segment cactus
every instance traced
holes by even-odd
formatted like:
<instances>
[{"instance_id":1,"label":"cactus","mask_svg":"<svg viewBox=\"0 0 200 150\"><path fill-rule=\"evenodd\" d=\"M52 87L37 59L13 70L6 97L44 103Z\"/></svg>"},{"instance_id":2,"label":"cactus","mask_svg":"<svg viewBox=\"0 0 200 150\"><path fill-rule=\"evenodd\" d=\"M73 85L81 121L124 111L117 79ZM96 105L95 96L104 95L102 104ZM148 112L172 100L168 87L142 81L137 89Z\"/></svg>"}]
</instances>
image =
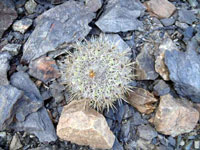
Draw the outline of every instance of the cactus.
<instances>
[{"instance_id":1,"label":"cactus","mask_svg":"<svg viewBox=\"0 0 200 150\"><path fill-rule=\"evenodd\" d=\"M98 39L93 37L89 40L91 41L84 40L84 42L79 41L72 45L74 52L67 55L62 68L63 74L63 78L67 87L70 92L73 99L86 99L92 107L98 110L102 110L105 108L109 109L111 107L113 108L114 101L121 99L125 100L124 94L130 90L129 84L131 80L132 74L132 64L128 53L125 49L122 53L117 48L117 44L115 43L109 42L105 35L100 35Z\"/></svg>"}]
</instances>

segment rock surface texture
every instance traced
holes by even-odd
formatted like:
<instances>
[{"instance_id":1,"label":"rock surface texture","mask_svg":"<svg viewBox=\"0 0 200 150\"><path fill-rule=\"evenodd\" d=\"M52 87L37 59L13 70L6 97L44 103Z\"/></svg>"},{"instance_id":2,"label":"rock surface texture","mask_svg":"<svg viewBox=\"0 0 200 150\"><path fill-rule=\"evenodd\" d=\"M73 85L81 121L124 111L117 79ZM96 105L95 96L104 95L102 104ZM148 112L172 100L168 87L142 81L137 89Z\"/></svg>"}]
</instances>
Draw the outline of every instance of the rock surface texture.
<instances>
[{"instance_id":1,"label":"rock surface texture","mask_svg":"<svg viewBox=\"0 0 200 150\"><path fill-rule=\"evenodd\" d=\"M14 4L12 0L1 0L0 3L0 38L1 38L5 30L9 29L8 28L13 22L17 17L17 11L16 13Z\"/></svg>"},{"instance_id":2,"label":"rock surface texture","mask_svg":"<svg viewBox=\"0 0 200 150\"><path fill-rule=\"evenodd\" d=\"M23 52L22 61L29 62L41 56L46 54L47 52L54 51L61 45L64 43L68 43L73 42L79 39L83 38L88 34L91 29L88 25L90 22L94 17L94 13L90 11L89 11L80 3L73 1L68 1L63 4L49 10L44 13L37 18L37 24L34 30L27 41L24 46Z\"/></svg>"},{"instance_id":3,"label":"rock surface texture","mask_svg":"<svg viewBox=\"0 0 200 150\"><path fill-rule=\"evenodd\" d=\"M112 148L112 147L114 143L115 137L111 131L110 130L104 117L93 109L87 108L85 110L84 104L86 103L83 101L74 101L64 107L57 127L57 135L62 139L81 145L88 145L93 148L109 149Z\"/></svg>"},{"instance_id":4,"label":"rock surface texture","mask_svg":"<svg viewBox=\"0 0 200 150\"><path fill-rule=\"evenodd\" d=\"M104 32L124 32L132 30L141 30L143 29L143 25L137 18L143 15L145 10L145 7L137 0L109 0L104 12L100 17L96 23L97 26Z\"/></svg>"},{"instance_id":5,"label":"rock surface texture","mask_svg":"<svg viewBox=\"0 0 200 150\"><path fill-rule=\"evenodd\" d=\"M172 97L172 96L168 94L169 95L161 96L160 103L153 122L155 126L157 131L161 132L162 134L174 136L192 131L196 125L198 121L199 117L199 112L191 106L191 105L188 101L184 100L176 99Z\"/></svg>"}]
</instances>

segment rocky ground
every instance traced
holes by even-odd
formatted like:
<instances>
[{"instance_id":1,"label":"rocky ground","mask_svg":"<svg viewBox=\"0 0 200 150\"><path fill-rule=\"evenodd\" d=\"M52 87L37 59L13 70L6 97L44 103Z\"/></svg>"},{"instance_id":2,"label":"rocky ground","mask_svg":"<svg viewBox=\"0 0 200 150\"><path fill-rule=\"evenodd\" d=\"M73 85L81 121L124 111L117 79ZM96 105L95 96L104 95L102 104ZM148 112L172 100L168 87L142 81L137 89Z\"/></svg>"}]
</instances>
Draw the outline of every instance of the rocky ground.
<instances>
[{"instance_id":1,"label":"rocky ground","mask_svg":"<svg viewBox=\"0 0 200 150\"><path fill-rule=\"evenodd\" d=\"M133 150L137 149L146 150L200 149L200 50L200 4L198 0L152 0L148 1L144 0L0 0L0 7L0 131L0 150L88 150L98 148L110 148L114 150ZM88 39L92 36L99 36L103 32L112 42L117 42L120 50L130 50L132 54L132 60L136 62L135 69L136 78L130 84L134 88L125 102L115 104L116 110L105 111L101 114L88 108L89 113L78 104L67 105L69 98L69 93L61 83L60 75L61 69L59 63L63 61L64 57L69 49L69 44L84 38ZM82 126L88 127L90 131L86 138L79 138L86 134L85 130ZM82 143L90 146L80 146L73 143ZM70 120L74 126L64 123ZM92 124L87 124L84 120L88 120ZM98 128L94 124L98 122ZM67 141L62 139L71 139Z\"/></svg>"}]
</instances>

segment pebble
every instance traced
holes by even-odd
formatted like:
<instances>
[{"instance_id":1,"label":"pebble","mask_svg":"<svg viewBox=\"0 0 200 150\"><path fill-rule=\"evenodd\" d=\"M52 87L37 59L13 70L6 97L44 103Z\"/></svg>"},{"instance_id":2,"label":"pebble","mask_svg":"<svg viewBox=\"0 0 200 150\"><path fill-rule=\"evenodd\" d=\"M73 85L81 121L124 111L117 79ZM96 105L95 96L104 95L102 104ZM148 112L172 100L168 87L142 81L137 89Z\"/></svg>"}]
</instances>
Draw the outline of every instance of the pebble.
<instances>
[{"instance_id":1,"label":"pebble","mask_svg":"<svg viewBox=\"0 0 200 150\"><path fill-rule=\"evenodd\" d=\"M185 29L189 27L189 25L188 24L177 21L175 23L176 26L182 28L180 29Z\"/></svg>"},{"instance_id":2,"label":"pebble","mask_svg":"<svg viewBox=\"0 0 200 150\"><path fill-rule=\"evenodd\" d=\"M30 0L26 2L25 7L26 11L30 14L34 13L35 11L36 6L37 8L37 4L34 0Z\"/></svg>"},{"instance_id":3,"label":"pebble","mask_svg":"<svg viewBox=\"0 0 200 150\"><path fill-rule=\"evenodd\" d=\"M21 47L21 44L9 44L5 45L2 49L2 51L7 51L13 56L17 55L18 54Z\"/></svg>"},{"instance_id":4,"label":"pebble","mask_svg":"<svg viewBox=\"0 0 200 150\"><path fill-rule=\"evenodd\" d=\"M21 143L19 138L17 134L15 132L15 134L12 139L10 146L10 150L17 150L23 147L23 145Z\"/></svg>"},{"instance_id":5,"label":"pebble","mask_svg":"<svg viewBox=\"0 0 200 150\"><path fill-rule=\"evenodd\" d=\"M0 65L1 63L0 68L0 85L8 85L9 83L7 76L7 72L10 68L9 62L12 57L11 56L8 52L1 52L0 55Z\"/></svg>"},{"instance_id":6,"label":"pebble","mask_svg":"<svg viewBox=\"0 0 200 150\"><path fill-rule=\"evenodd\" d=\"M23 19L15 21L12 27L14 31L17 31L22 33L23 34L27 31L32 24L32 19L27 18L23 18Z\"/></svg>"},{"instance_id":7,"label":"pebble","mask_svg":"<svg viewBox=\"0 0 200 150\"><path fill-rule=\"evenodd\" d=\"M183 39L187 45L187 41L188 41L193 37L194 33L194 28L190 26L188 28L187 27L183 33L184 37Z\"/></svg>"},{"instance_id":8,"label":"pebble","mask_svg":"<svg viewBox=\"0 0 200 150\"><path fill-rule=\"evenodd\" d=\"M162 80L158 80L154 82L154 87L153 88L154 92L153 93L157 96L162 96L169 93L170 91L170 87L167 85L169 84L167 84Z\"/></svg>"}]
</instances>

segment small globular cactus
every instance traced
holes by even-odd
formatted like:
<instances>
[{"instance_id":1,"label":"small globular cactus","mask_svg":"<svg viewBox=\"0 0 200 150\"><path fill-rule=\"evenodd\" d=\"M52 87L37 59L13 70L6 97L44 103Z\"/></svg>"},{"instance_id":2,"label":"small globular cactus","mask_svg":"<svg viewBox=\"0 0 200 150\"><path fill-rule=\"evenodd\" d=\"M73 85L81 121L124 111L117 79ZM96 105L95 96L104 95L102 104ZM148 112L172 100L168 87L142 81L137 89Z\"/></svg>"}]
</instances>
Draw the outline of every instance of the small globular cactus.
<instances>
[{"instance_id":1,"label":"small globular cactus","mask_svg":"<svg viewBox=\"0 0 200 150\"><path fill-rule=\"evenodd\" d=\"M105 35L101 35L97 38L91 37L90 41L84 40L83 42L79 41L71 46L75 49L73 53L69 53L63 63L62 72L63 70L63 78L72 97L72 99L86 99L92 107L98 110L102 110L105 108L110 109L108 108L113 107L113 102L120 99L126 100L124 94L130 90L129 84L133 75L132 72L133 67L130 58L130 54L125 50L121 53L117 48L117 44L109 41Z\"/></svg>"}]
</instances>

